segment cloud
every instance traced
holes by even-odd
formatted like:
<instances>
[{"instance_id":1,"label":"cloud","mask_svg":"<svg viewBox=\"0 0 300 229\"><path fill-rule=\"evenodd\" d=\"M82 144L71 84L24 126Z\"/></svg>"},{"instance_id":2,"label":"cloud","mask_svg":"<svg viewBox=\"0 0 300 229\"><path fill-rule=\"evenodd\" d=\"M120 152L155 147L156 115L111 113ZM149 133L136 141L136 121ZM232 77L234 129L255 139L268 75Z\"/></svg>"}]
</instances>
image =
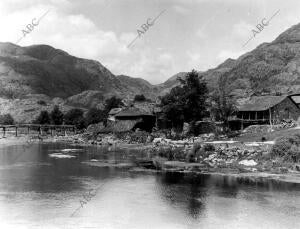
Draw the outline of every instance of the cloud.
<instances>
[{"instance_id":1,"label":"cloud","mask_svg":"<svg viewBox=\"0 0 300 229\"><path fill-rule=\"evenodd\" d=\"M256 27L244 21L241 21L233 25L232 35L236 38L241 39L239 38L245 39L250 38L248 37L252 36L252 32L251 34L252 29L256 29L254 28Z\"/></svg>"},{"instance_id":2,"label":"cloud","mask_svg":"<svg viewBox=\"0 0 300 229\"><path fill-rule=\"evenodd\" d=\"M31 22L33 18L38 18L49 9L52 9L29 34L22 38L19 45L24 46L35 44L48 44L52 46L66 51L72 55L89 59L96 59L109 68L114 74L124 74L136 77L142 77L155 83L160 83L162 78L166 79L175 72L175 65L171 54L157 49L145 48L143 42L139 42L136 48L132 49L126 48L130 41L136 37L136 33L122 33L118 34L113 31L101 29L86 15L73 13L68 12L62 8L58 9L58 5L53 1L49 4L42 4L42 1L36 0L29 0L28 4L23 4L23 8L20 7L12 13L9 10L11 5L7 4L0 11L0 26L4 32L1 36L1 41L5 41L16 42L22 35L22 29L25 29L27 24ZM69 8L67 0L64 5Z\"/></svg>"},{"instance_id":3,"label":"cloud","mask_svg":"<svg viewBox=\"0 0 300 229\"><path fill-rule=\"evenodd\" d=\"M187 15L190 11L190 10L184 7L179 5L175 5L174 7L173 5L173 9L178 13L183 15Z\"/></svg>"}]
</instances>

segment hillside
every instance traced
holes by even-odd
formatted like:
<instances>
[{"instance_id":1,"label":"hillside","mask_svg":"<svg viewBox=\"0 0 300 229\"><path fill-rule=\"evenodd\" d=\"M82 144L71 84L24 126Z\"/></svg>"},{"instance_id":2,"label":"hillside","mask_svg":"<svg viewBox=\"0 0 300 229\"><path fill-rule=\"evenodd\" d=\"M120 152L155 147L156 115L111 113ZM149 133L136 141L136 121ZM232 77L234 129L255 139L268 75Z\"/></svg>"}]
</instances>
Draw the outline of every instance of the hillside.
<instances>
[{"instance_id":1,"label":"hillside","mask_svg":"<svg viewBox=\"0 0 300 229\"><path fill-rule=\"evenodd\" d=\"M55 97L66 98L90 90L95 90L101 92L103 96L114 94L121 96L126 96L130 94L134 95L143 92L152 96L151 91L151 86L147 81L123 76L118 77L114 75L100 63L96 61L79 58L70 55L62 50L58 50L46 45L36 45L25 47L16 46L10 43L0 43L0 72L1 82L0 86L1 92L0 96L16 98L21 97L26 94L44 94L52 98Z\"/></svg>"},{"instance_id":2,"label":"hillside","mask_svg":"<svg viewBox=\"0 0 300 229\"><path fill-rule=\"evenodd\" d=\"M271 43L264 43L260 45L254 50L243 55L236 60L229 59L217 67L209 70L203 74L208 81L209 87L213 89L217 84L217 80L219 76L227 72L229 81L231 84L231 91L238 97L245 97L253 95L280 94L300 93L300 23L287 30Z\"/></svg>"},{"instance_id":3,"label":"hillside","mask_svg":"<svg viewBox=\"0 0 300 229\"><path fill-rule=\"evenodd\" d=\"M123 98L132 98L137 94L143 94L149 98L155 98L156 96L152 85L143 79L132 78L127 76L115 76L99 62L75 57L61 50L59 50L47 45L35 45L26 47L22 47L9 43L0 43L0 96L1 100L0 107L0 114L10 112L19 121L24 121L23 115L30 118L37 115L41 109L45 108L38 105L32 108L29 116L20 110L28 110L28 104L32 105L36 103L32 96L26 95L38 95L42 98L47 98L46 100L50 107L55 104L53 99L58 98L62 100L61 105L63 106L87 108L94 106L101 108L105 99L114 95Z\"/></svg>"},{"instance_id":4,"label":"hillside","mask_svg":"<svg viewBox=\"0 0 300 229\"><path fill-rule=\"evenodd\" d=\"M0 113L5 113L8 105L12 108L8 110L20 118L23 112L16 113L13 108L16 100L23 102L18 104L18 109L28 109L20 104L27 104L32 102L32 97L26 95L39 95L46 96L49 106L55 104L58 98L67 107L77 107L88 108L94 106L101 108L105 99L114 95L123 98L131 99L137 94L143 94L149 98L154 99L169 92L172 87L178 85L177 77L185 77L186 72L181 72L173 76L164 83L157 85L152 85L145 80L122 75L117 76L113 74L98 61L83 59L72 56L65 52L46 45L37 45L22 47L9 43L0 43L0 96L1 100L0 107ZM210 92L217 88L218 78L226 72L230 85L230 91L238 98L243 98L255 95L300 93L300 23L285 31L271 43L263 43L252 51L245 54L235 60L229 59L213 69L200 73L207 81ZM39 105L36 110L40 110Z\"/></svg>"}]
</instances>

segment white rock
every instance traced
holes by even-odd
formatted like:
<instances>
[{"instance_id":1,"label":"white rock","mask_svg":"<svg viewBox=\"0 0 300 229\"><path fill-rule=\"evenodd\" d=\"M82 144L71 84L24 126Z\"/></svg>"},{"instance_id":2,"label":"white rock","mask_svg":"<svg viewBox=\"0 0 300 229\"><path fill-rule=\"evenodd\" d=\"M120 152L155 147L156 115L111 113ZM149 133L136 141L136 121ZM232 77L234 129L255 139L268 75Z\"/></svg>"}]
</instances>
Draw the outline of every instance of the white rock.
<instances>
[{"instance_id":1,"label":"white rock","mask_svg":"<svg viewBox=\"0 0 300 229\"><path fill-rule=\"evenodd\" d=\"M75 158L75 156L63 154L61 153L52 153L54 154L49 154L49 157L56 158L67 158L65 159L71 158Z\"/></svg>"},{"instance_id":2,"label":"white rock","mask_svg":"<svg viewBox=\"0 0 300 229\"><path fill-rule=\"evenodd\" d=\"M154 138L153 143L160 143L162 140L162 138Z\"/></svg>"},{"instance_id":3,"label":"white rock","mask_svg":"<svg viewBox=\"0 0 300 229\"><path fill-rule=\"evenodd\" d=\"M239 162L239 164L247 166L253 166L258 165L256 164L258 163L253 160L243 160Z\"/></svg>"}]
</instances>

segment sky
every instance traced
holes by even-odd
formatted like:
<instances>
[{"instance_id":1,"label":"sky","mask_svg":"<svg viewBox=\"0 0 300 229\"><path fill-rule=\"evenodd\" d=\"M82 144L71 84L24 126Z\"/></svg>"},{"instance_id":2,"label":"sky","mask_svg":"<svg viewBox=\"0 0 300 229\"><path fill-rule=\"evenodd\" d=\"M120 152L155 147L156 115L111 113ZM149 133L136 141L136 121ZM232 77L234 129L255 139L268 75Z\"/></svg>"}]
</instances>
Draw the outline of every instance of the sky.
<instances>
[{"instance_id":1,"label":"sky","mask_svg":"<svg viewBox=\"0 0 300 229\"><path fill-rule=\"evenodd\" d=\"M0 22L1 30L0 41L16 43L21 46L27 46L37 44L46 44L65 51L72 55L83 58L96 60L100 62L116 75L125 75L142 78L154 84L161 83L179 72L186 72L195 69L199 71L204 71L217 66L228 58L235 59L241 55L252 50L263 42L271 42L281 33L292 26L300 22L300 0L155 0L0 0ZM277 13L260 31L256 26L269 20L276 13ZM32 23L36 26L26 26ZM128 45L136 38L132 45Z\"/></svg>"}]
</instances>

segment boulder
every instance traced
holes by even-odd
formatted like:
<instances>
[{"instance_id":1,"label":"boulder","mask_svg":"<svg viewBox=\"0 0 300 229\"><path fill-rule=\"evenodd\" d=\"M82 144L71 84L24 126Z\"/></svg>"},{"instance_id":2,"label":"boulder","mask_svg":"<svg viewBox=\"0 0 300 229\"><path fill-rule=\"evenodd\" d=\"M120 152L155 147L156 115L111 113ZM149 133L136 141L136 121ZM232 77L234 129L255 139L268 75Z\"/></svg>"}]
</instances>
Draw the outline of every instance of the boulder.
<instances>
[{"instance_id":1,"label":"boulder","mask_svg":"<svg viewBox=\"0 0 300 229\"><path fill-rule=\"evenodd\" d=\"M257 164L258 163L253 160L243 160L239 162L240 165L249 166L256 166Z\"/></svg>"}]
</instances>

